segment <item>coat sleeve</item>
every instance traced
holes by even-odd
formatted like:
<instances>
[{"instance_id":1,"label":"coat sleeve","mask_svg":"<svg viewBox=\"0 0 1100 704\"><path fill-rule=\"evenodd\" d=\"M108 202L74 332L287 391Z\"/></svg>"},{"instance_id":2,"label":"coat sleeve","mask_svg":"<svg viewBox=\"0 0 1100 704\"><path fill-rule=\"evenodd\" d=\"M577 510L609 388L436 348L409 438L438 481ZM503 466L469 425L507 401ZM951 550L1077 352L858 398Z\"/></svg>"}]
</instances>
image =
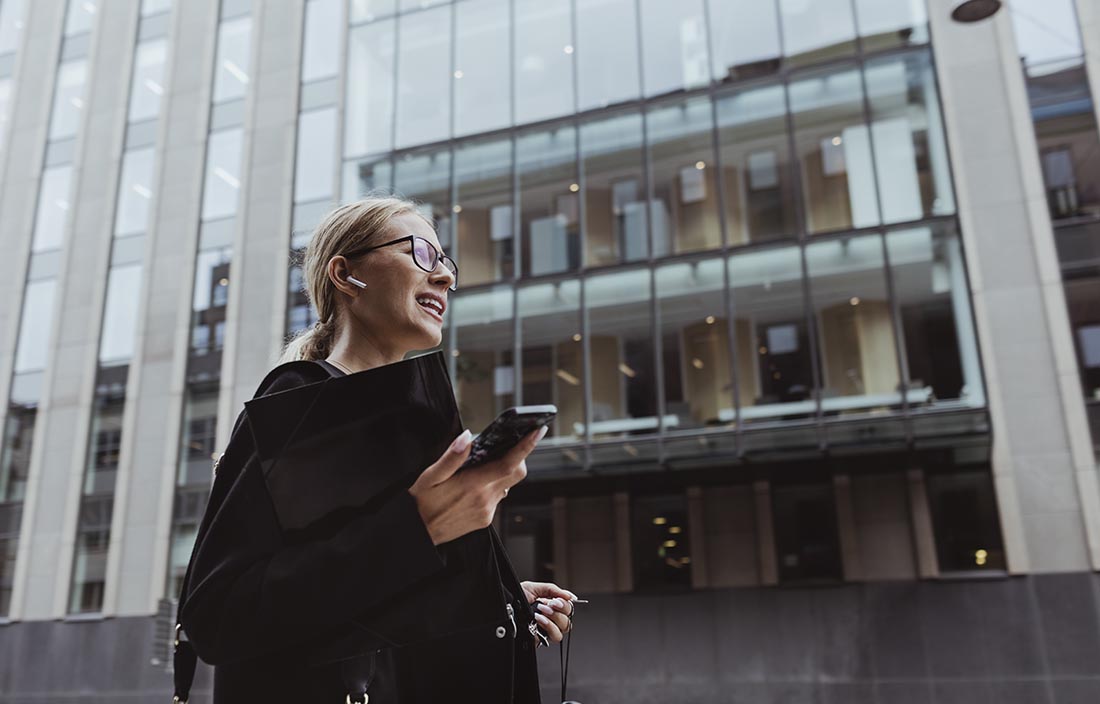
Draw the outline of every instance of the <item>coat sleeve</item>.
<instances>
[{"instance_id":1,"label":"coat sleeve","mask_svg":"<svg viewBox=\"0 0 1100 704\"><path fill-rule=\"evenodd\" d=\"M215 481L232 482L213 516L204 518L208 523L193 551L188 593L180 610L180 621L198 656L211 665L250 659L270 652L296 650L317 639L334 637L350 628L349 620L447 567L442 553L433 545L413 498L406 489L398 490L374 511L356 516L329 538L302 544L284 545L258 462L250 459L236 476L219 476Z\"/></svg>"}]
</instances>

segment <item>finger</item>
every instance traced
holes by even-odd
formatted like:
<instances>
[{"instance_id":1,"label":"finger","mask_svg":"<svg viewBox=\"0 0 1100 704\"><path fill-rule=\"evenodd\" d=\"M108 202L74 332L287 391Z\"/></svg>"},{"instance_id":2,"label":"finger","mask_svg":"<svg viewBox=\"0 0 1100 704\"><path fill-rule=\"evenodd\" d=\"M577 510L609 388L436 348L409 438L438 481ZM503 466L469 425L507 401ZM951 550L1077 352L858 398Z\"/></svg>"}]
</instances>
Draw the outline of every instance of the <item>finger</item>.
<instances>
[{"instance_id":1,"label":"finger","mask_svg":"<svg viewBox=\"0 0 1100 704\"><path fill-rule=\"evenodd\" d=\"M537 622L540 624L550 640L554 642L561 642L564 636L561 631L555 623L541 613L537 613L535 616Z\"/></svg>"},{"instance_id":2,"label":"finger","mask_svg":"<svg viewBox=\"0 0 1100 704\"><path fill-rule=\"evenodd\" d=\"M558 626L560 631L564 633L571 629L571 616L568 605L562 610L557 610L549 605L541 603L537 605L537 612L540 613L553 621Z\"/></svg>"},{"instance_id":3,"label":"finger","mask_svg":"<svg viewBox=\"0 0 1100 704\"><path fill-rule=\"evenodd\" d=\"M561 598L567 600L574 600L578 599L577 595L553 583L545 582L531 582L532 590L538 596L550 598Z\"/></svg>"},{"instance_id":4,"label":"finger","mask_svg":"<svg viewBox=\"0 0 1100 704\"><path fill-rule=\"evenodd\" d=\"M421 473L421 479L431 486L437 485L451 478L466 459L470 453L472 435L470 430L466 428L452 443L441 457Z\"/></svg>"}]
</instances>

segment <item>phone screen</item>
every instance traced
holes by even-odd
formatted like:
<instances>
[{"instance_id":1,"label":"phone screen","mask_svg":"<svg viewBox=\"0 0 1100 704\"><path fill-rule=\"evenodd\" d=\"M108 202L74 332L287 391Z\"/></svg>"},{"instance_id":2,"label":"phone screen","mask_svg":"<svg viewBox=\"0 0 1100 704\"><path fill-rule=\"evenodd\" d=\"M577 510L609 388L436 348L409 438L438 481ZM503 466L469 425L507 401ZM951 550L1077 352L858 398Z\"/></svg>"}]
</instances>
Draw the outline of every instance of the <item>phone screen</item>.
<instances>
[{"instance_id":1,"label":"phone screen","mask_svg":"<svg viewBox=\"0 0 1100 704\"><path fill-rule=\"evenodd\" d=\"M479 465L502 457L530 432L550 423L558 412L554 405L547 405L512 407L504 411L478 435L473 439L471 453L462 468Z\"/></svg>"}]
</instances>

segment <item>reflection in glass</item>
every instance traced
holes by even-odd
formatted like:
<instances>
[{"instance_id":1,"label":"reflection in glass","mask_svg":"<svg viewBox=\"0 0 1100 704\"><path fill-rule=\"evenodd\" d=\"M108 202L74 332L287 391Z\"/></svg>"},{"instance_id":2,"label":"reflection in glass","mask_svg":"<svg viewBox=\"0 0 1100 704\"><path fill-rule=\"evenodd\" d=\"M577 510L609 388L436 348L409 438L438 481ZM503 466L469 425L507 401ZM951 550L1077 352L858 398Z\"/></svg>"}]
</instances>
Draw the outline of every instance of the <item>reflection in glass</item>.
<instances>
[{"instance_id":1,"label":"reflection in glass","mask_svg":"<svg viewBox=\"0 0 1100 704\"><path fill-rule=\"evenodd\" d=\"M585 215L585 266L589 267L626 261L642 260L648 257L648 234L646 229L642 142L642 119L638 113L629 113L583 124L580 129L581 164L585 179L584 195Z\"/></svg>"},{"instance_id":2,"label":"reflection in glass","mask_svg":"<svg viewBox=\"0 0 1100 704\"><path fill-rule=\"evenodd\" d=\"M516 144L516 158L520 189L519 195L522 243L522 276L534 276L573 270L579 266L579 188L576 163L576 130L571 126L561 126L548 131L520 135Z\"/></svg>"},{"instance_id":3,"label":"reflection in glass","mask_svg":"<svg viewBox=\"0 0 1100 704\"><path fill-rule=\"evenodd\" d=\"M0 56L17 51L19 47L24 25L24 21L26 0L7 0L0 4Z\"/></svg>"},{"instance_id":4,"label":"reflection in glass","mask_svg":"<svg viewBox=\"0 0 1100 704\"><path fill-rule=\"evenodd\" d=\"M713 79L720 82L743 79L777 72L781 53L778 20L774 0L707 0L711 35Z\"/></svg>"},{"instance_id":5,"label":"reflection in glass","mask_svg":"<svg viewBox=\"0 0 1100 704\"><path fill-rule=\"evenodd\" d=\"M919 44L926 44L929 40L927 11L924 0L900 0L889 2L878 0L855 0L856 18L862 41L862 51L867 52L899 46ZM1014 11L1019 2L1013 4Z\"/></svg>"},{"instance_id":6,"label":"reflection in glass","mask_svg":"<svg viewBox=\"0 0 1100 704\"><path fill-rule=\"evenodd\" d=\"M396 12L396 0L350 0L350 23L355 24L362 22L368 22L380 17L390 15Z\"/></svg>"},{"instance_id":7,"label":"reflection in glass","mask_svg":"<svg viewBox=\"0 0 1100 704\"><path fill-rule=\"evenodd\" d=\"M855 51L855 30L851 0L778 0L782 25L782 33L787 62L798 65L815 62L839 55L850 54Z\"/></svg>"},{"instance_id":8,"label":"reflection in glass","mask_svg":"<svg viewBox=\"0 0 1100 704\"><path fill-rule=\"evenodd\" d=\"M1014 0L1011 5L1010 18L1013 24L1017 50L1023 63L1029 67L1061 59L1080 58L1083 52L1079 27L1073 0Z\"/></svg>"},{"instance_id":9,"label":"reflection in glass","mask_svg":"<svg viewBox=\"0 0 1100 704\"><path fill-rule=\"evenodd\" d=\"M955 473L930 473L926 475L929 507L932 514L940 572L977 571L1002 571L1006 569L1005 556L1000 530L997 505L991 475L986 471Z\"/></svg>"},{"instance_id":10,"label":"reflection in glass","mask_svg":"<svg viewBox=\"0 0 1100 704\"><path fill-rule=\"evenodd\" d=\"M455 392L464 425L474 432L480 432L503 410L515 404L515 369L513 359L513 293L510 286L498 286L491 289L470 294L456 294L447 313L455 327L456 339L452 353L455 358Z\"/></svg>"},{"instance_id":11,"label":"reflection in glass","mask_svg":"<svg viewBox=\"0 0 1100 704\"><path fill-rule=\"evenodd\" d=\"M150 16L171 10L173 0L142 0L140 11L142 17Z\"/></svg>"},{"instance_id":12,"label":"reflection in glass","mask_svg":"<svg viewBox=\"0 0 1100 704\"><path fill-rule=\"evenodd\" d=\"M552 404L557 405L558 413L543 442L553 439L579 440L584 421L584 381L581 324L579 306L580 284L576 279L558 282L533 285L518 289L518 314L521 319L521 359L522 401L523 405Z\"/></svg>"},{"instance_id":13,"label":"reflection in glass","mask_svg":"<svg viewBox=\"0 0 1100 704\"><path fill-rule=\"evenodd\" d=\"M654 345L652 327L650 269L637 269L590 277L585 280L585 296L590 332L587 341L591 373L591 430L593 438L624 437L634 434L656 434L658 430ZM627 444L623 450L629 454L630 448Z\"/></svg>"},{"instance_id":14,"label":"reflection in glass","mask_svg":"<svg viewBox=\"0 0 1100 704\"><path fill-rule=\"evenodd\" d=\"M102 607L105 584L113 496L88 497L81 500L79 524L74 551L69 596L68 613L80 613L99 612Z\"/></svg>"},{"instance_id":15,"label":"reflection in glass","mask_svg":"<svg viewBox=\"0 0 1100 704\"><path fill-rule=\"evenodd\" d=\"M884 223L901 222L955 212L945 138L941 122L934 73L927 52L920 52L870 61L866 63L865 72L870 108L878 190Z\"/></svg>"},{"instance_id":16,"label":"reflection in glass","mask_svg":"<svg viewBox=\"0 0 1100 704\"><path fill-rule=\"evenodd\" d=\"M0 616L8 616L10 608L14 579L15 565L19 540L19 523L21 519L22 503L16 503L0 509L0 519L8 525L0 529Z\"/></svg>"},{"instance_id":17,"label":"reflection in glass","mask_svg":"<svg viewBox=\"0 0 1100 704\"><path fill-rule=\"evenodd\" d=\"M805 249L821 358L823 411L830 415L860 408L890 406L900 403L896 342L883 268L882 242L878 234L812 243ZM909 403L922 403L927 391L915 389L909 391Z\"/></svg>"},{"instance_id":18,"label":"reflection in glass","mask_svg":"<svg viewBox=\"0 0 1100 704\"><path fill-rule=\"evenodd\" d=\"M387 190L392 187L393 170L391 163L387 160L378 161L368 160L345 162L342 183L341 197L344 203L360 198L371 191L377 189Z\"/></svg>"},{"instance_id":19,"label":"reflection in glass","mask_svg":"<svg viewBox=\"0 0 1100 704\"><path fill-rule=\"evenodd\" d=\"M153 172L155 153L154 147L127 151L123 156L115 220L115 235L120 236L144 232L147 228L150 203L154 193Z\"/></svg>"},{"instance_id":20,"label":"reflection in glass","mask_svg":"<svg viewBox=\"0 0 1100 704\"><path fill-rule=\"evenodd\" d=\"M653 255L658 257L670 254L710 249L721 246L722 238L718 206L718 196L712 136L712 114L709 98L700 98L655 109L646 114L646 127L650 150L654 200L650 205Z\"/></svg>"},{"instance_id":21,"label":"reflection in glass","mask_svg":"<svg viewBox=\"0 0 1100 704\"><path fill-rule=\"evenodd\" d=\"M142 265L138 263L112 267L108 277L106 296L99 351L99 361L104 364L116 364L129 361L132 356L134 348L138 308L140 298Z\"/></svg>"},{"instance_id":22,"label":"reflection in glass","mask_svg":"<svg viewBox=\"0 0 1100 704\"><path fill-rule=\"evenodd\" d=\"M456 200L453 210L458 234L457 251L462 263L462 286L469 286L513 277L515 263L512 194L512 145L510 139L480 143L467 143L457 149L455 157L455 178Z\"/></svg>"},{"instance_id":23,"label":"reflection in glass","mask_svg":"<svg viewBox=\"0 0 1100 704\"><path fill-rule=\"evenodd\" d=\"M45 369L49 348L49 339L56 285L56 278L27 282L25 290L16 350L14 370L16 374L24 372Z\"/></svg>"},{"instance_id":24,"label":"reflection in glass","mask_svg":"<svg viewBox=\"0 0 1100 704\"><path fill-rule=\"evenodd\" d=\"M665 429L669 431L689 429L734 421L733 393L728 321L726 317L722 291L724 284L721 259L705 260L667 264L656 269L657 297L661 331L665 397Z\"/></svg>"},{"instance_id":25,"label":"reflection in glass","mask_svg":"<svg viewBox=\"0 0 1100 704\"><path fill-rule=\"evenodd\" d=\"M747 423L804 418L816 414L816 402L814 398L814 359L804 307L804 293L800 250L793 246L737 254L729 258L729 278L735 314L735 331L738 356L738 389L742 421Z\"/></svg>"},{"instance_id":26,"label":"reflection in glass","mask_svg":"<svg viewBox=\"0 0 1100 704\"><path fill-rule=\"evenodd\" d=\"M778 559L779 581L783 583L802 581L837 581L843 579L843 574L837 526L834 491L830 484L815 484L797 485L773 484L771 488L773 505L773 521Z\"/></svg>"},{"instance_id":27,"label":"reflection in glass","mask_svg":"<svg viewBox=\"0 0 1100 704\"><path fill-rule=\"evenodd\" d=\"M965 405L976 407L984 404L979 358L969 303L969 295L961 245L955 233L945 228L922 227L888 233L886 241L895 296L898 305L906 358L908 364L910 405L916 407L949 405L949 400L957 399Z\"/></svg>"},{"instance_id":28,"label":"reflection in glass","mask_svg":"<svg viewBox=\"0 0 1100 704\"><path fill-rule=\"evenodd\" d=\"M157 39L140 43L136 48L135 55L128 114L128 121L135 122L155 118L159 113L161 98L164 92L164 71L167 53L167 39Z\"/></svg>"},{"instance_id":29,"label":"reflection in glass","mask_svg":"<svg viewBox=\"0 0 1100 704\"><path fill-rule=\"evenodd\" d=\"M40 252L61 247L64 237L70 205L69 199L72 165L66 165L48 168L43 171L38 198L32 248L32 252Z\"/></svg>"},{"instance_id":30,"label":"reflection in glass","mask_svg":"<svg viewBox=\"0 0 1100 704\"><path fill-rule=\"evenodd\" d=\"M718 100L717 111L727 232L730 245L796 236L797 227L786 123L785 94L781 84L746 89L726 96Z\"/></svg>"},{"instance_id":31,"label":"reflection in glass","mask_svg":"<svg viewBox=\"0 0 1100 704\"><path fill-rule=\"evenodd\" d=\"M345 129L344 152L347 157L385 151L393 147L394 91L393 75L395 68L395 25L392 19L353 28L349 34L349 41L345 106Z\"/></svg>"},{"instance_id":32,"label":"reflection in glass","mask_svg":"<svg viewBox=\"0 0 1100 704\"><path fill-rule=\"evenodd\" d=\"M637 42L637 17L635 0L576 0L576 44L578 110L582 111L605 106L637 98L640 93L639 60Z\"/></svg>"},{"instance_id":33,"label":"reflection in glass","mask_svg":"<svg viewBox=\"0 0 1100 704\"><path fill-rule=\"evenodd\" d=\"M250 80L250 45L252 22L251 17L245 16L236 19L222 22L219 26L219 31L213 94L214 104L245 98Z\"/></svg>"},{"instance_id":34,"label":"reflection in glass","mask_svg":"<svg viewBox=\"0 0 1100 704\"><path fill-rule=\"evenodd\" d=\"M555 117L573 112L574 104L572 59L574 50L571 26L570 0L514 0L516 64L515 69L516 122L525 123Z\"/></svg>"},{"instance_id":35,"label":"reflection in glass","mask_svg":"<svg viewBox=\"0 0 1100 704\"><path fill-rule=\"evenodd\" d=\"M4 435L4 442L0 456L0 504L5 503L20 502L25 498L37 412L37 401L30 403L18 403L13 400L9 403ZM0 571L0 578L9 581L6 585L0 582L0 590L10 586L12 571ZM17 521L12 527L17 538L19 525ZM0 562L0 570L4 569ZM4 592L0 591L1 599Z\"/></svg>"},{"instance_id":36,"label":"reflection in glass","mask_svg":"<svg viewBox=\"0 0 1100 704\"><path fill-rule=\"evenodd\" d=\"M334 179L337 119L336 107L332 107L299 114L297 153L295 164L294 198L295 202L306 202L326 198L331 198L334 194Z\"/></svg>"},{"instance_id":37,"label":"reflection in glass","mask_svg":"<svg viewBox=\"0 0 1100 704\"><path fill-rule=\"evenodd\" d=\"M394 189L398 194L416 201L420 212L435 223L437 235L441 246L445 252L451 247L451 199L450 188L451 154L449 150L417 154L406 154L397 161L394 176Z\"/></svg>"},{"instance_id":38,"label":"reflection in glass","mask_svg":"<svg viewBox=\"0 0 1100 704\"><path fill-rule=\"evenodd\" d=\"M337 76L339 70L339 42L334 39L342 27L341 18L340 0L307 0L305 11L301 82L306 83L315 80Z\"/></svg>"},{"instance_id":39,"label":"reflection in glass","mask_svg":"<svg viewBox=\"0 0 1100 704\"><path fill-rule=\"evenodd\" d=\"M231 216L237 212L240 186L242 128L235 128L209 134L205 180L202 208L202 219L206 221Z\"/></svg>"},{"instance_id":40,"label":"reflection in glass","mask_svg":"<svg viewBox=\"0 0 1100 704\"><path fill-rule=\"evenodd\" d=\"M215 450L217 410L217 388L207 389L194 385L188 389L184 409L182 448L177 477L177 487L193 484L207 485L211 482L213 460L218 456Z\"/></svg>"},{"instance_id":41,"label":"reflection in glass","mask_svg":"<svg viewBox=\"0 0 1100 704\"><path fill-rule=\"evenodd\" d=\"M225 323L232 250L231 246L199 252L196 261L195 279L193 292L191 352L195 357L221 352L218 336L218 326Z\"/></svg>"},{"instance_id":42,"label":"reflection in glass","mask_svg":"<svg viewBox=\"0 0 1100 704\"><path fill-rule=\"evenodd\" d=\"M452 79L451 58L451 5L402 16L398 26L399 32L398 82L396 148L427 143L446 138L450 133L450 84Z\"/></svg>"},{"instance_id":43,"label":"reflection in glass","mask_svg":"<svg viewBox=\"0 0 1100 704\"><path fill-rule=\"evenodd\" d=\"M806 225L809 233L877 225L879 219L868 131L863 119L863 101L860 73L856 68L845 68L827 73L816 73L791 83L789 87L805 208Z\"/></svg>"},{"instance_id":44,"label":"reflection in glass","mask_svg":"<svg viewBox=\"0 0 1100 704\"><path fill-rule=\"evenodd\" d=\"M64 31L65 37L69 37L90 31L93 25L100 0L69 0Z\"/></svg>"},{"instance_id":45,"label":"reflection in glass","mask_svg":"<svg viewBox=\"0 0 1100 704\"><path fill-rule=\"evenodd\" d=\"M472 0L456 5L456 61L453 73L455 96L455 136L487 131L508 125L511 118L511 98L509 36L509 8L507 0Z\"/></svg>"},{"instance_id":46,"label":"reflection in glass","mask_svg":"<svg viewBox=\"0 0 1100 704\"><path fill-rule=\"evenodd\" d=\"M681 495L664 496L634 496L631 508L631 537L633 548L635 574L634 585L636 591L685 590L691 587L691 549L689 524L685 497Z\"/></svg>"},{"instance_id":47,"label":"reflection in glass","mask_svg":"<svg viewBox=\"0 0 1100 704\"><path fill-rule=\"evenodd\" d=\"M83 113L87 63L87 59L83 58L61 63L58 69L48 136L51 141L69 138L75 136L79 128Z\"/></svg>"},{"instance_id":48,"label":"reflection in glass","mask_svg":"<svg viewBox=\"0 0 1100 704\"><path fill-rule=\"evenodd\" d=\"M650 96L706 85L710 76L702 0L683 0L679 2L664 0L640 0L643 50L644 95Z\"/></svg>"}]
</instances>

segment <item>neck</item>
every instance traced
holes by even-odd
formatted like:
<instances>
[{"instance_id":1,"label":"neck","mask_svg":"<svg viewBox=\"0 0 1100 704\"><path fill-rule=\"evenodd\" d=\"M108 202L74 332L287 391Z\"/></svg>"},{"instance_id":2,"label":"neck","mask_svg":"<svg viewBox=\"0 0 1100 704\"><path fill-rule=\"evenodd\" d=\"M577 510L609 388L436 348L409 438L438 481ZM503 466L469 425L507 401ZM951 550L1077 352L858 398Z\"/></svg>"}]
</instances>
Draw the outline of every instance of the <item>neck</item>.
<instances>
[{"instance_id":1,"label":"neck","mask_svg":"<svg viewBox=\"0 0 1100 704\"><path fill-rule=\"evenodd\" d=\"M404 352L396 348L384 346L368 336L354 331L341 330L337 335L327 359L335 362L339 366L345 367L349 374L404 360Z\"/></svg>"}]
</instances>

